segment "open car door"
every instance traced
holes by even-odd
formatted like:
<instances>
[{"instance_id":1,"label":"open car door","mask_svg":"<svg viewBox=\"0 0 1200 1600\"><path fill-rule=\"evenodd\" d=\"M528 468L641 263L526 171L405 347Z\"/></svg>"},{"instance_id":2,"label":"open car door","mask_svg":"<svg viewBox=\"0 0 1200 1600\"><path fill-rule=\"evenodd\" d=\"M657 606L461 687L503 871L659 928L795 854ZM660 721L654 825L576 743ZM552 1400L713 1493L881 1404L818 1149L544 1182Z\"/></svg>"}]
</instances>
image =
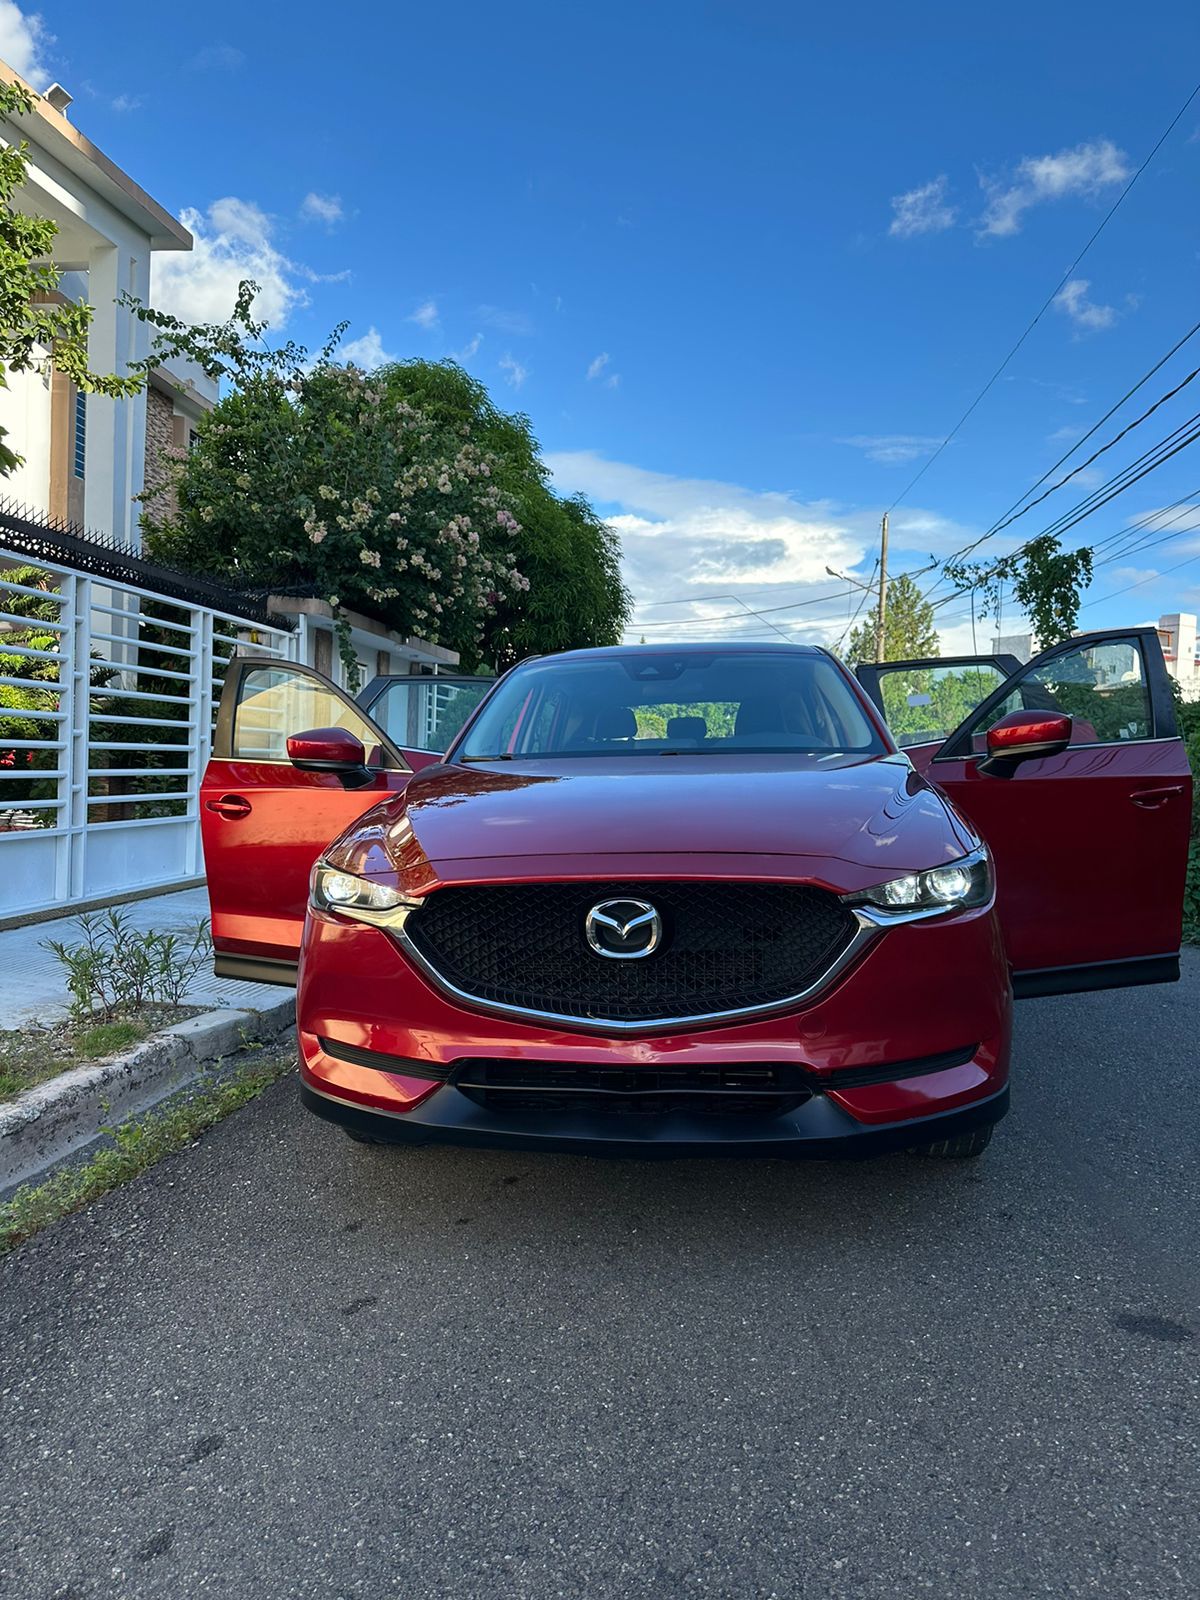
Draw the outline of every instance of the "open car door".
<instances>
[{"instance_id":1,"label":"open car door","mask_svg":"<svg viewBox=\"0 0 1200 1600\"><path fill-rule=\"evenodd\" d=\"M357 704L404 752L414 769L438 760L495 682L494 676L438 675L379 675L357 696Z\"/></svg>"},{"instance_id":2,"label":"open car door","mask_svg":"<svg viewBox=\"0 0 1200 1600\"><path fill-rule=\"evenodd\" d=\"M903 749L918 770L926 774L929 763L954 730L980 704L1022 667L1018 659L1010 655L928 658L856 666L855 673L879 709L898 746Z\"/></svg>"},{"instance_id":3,"label":"open car door","mask_svg":"<svg viewBox=\"0 0 1200 1600\"><path fill-rule=\"evenodd\" d=\"M856 670L914 765L966 815L989 846L995 860L998 911L1018 997L1174 980L1178 977L1183 895L1190 827L1192 781L1157 632L1146 628L1088 633L1063 642L1020 666L981 696L947 737L937 738L939 686L958 677L958 693L971 694L1006 658L884 663ZM1060 748L1011 763L988 753L988 731L1017 712L1069 717Z\"/></svg>"},{"instance_id":4,"label":"open car door","mask_svg":"<svg viewBox=\"0 0 1200 1600\"><path fill-rule=\"evenodd\" d=\"M324 847L362 812L405 787L414 769L405 752L355 702L315 669L293 663L235 656L226 671L210 760L201 782L201 828L211 908L217 976L294 984L307 900L310 869ZM354 754L357 740L359 764L345 758Z\"/></svg>"}]
</instances>

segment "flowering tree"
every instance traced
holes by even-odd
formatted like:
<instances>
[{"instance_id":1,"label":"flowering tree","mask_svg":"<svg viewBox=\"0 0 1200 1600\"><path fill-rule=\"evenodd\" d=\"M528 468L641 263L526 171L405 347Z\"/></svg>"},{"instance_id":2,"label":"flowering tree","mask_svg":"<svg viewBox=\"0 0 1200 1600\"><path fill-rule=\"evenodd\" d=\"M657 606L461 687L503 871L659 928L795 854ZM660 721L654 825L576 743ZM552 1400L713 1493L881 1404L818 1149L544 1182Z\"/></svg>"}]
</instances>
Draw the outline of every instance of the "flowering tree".
<instances>
[{"instance_id":1,"label":"flowering tree","mask_svg":"<svg viewBox=\"0 0 1200 1600\"><path fill-rule=\"evenodd\" d=\"M319 595L333 605L367 610L398 630L478 654L490 616L529 587L514 560L514 540L520 531L511 496L498 484L498 458L472 438L466 424L453 427L387 391L384 385L357 369L322 361L309 371L256 373L203 420L194 449L177 457L174 485L178 509L157 519L152 498L147 518L147 546L157 558L218 573L244 586Z\"/></svg>"},{"instance_id":2,"label":"flowering tree","mask_svg":"<svg viewBox=\"0 0 1200 1600\"><path fill-rule=\"evenodd\" d=\"M618 642L631 605L621 580L617 537L583 500L555 496L527 417L499 412L482 386L453 362L399 361L370 374L335 362L339 328L314 364L293 344L271 350L250 315L254 285L245 284L230 323L191 329L161 313L135 308L158 328L155 355L184 354L233 387L200 426L193 450L177 453L167 486L149 494L145 524L149 551L170 564L217 574L244 587L307 594L366 611L401 633L417 635L459 651L467 668L500 667L533 651ZM349 655L348 629L342 629L343 653Z\"/></svg>"}]
</instances>

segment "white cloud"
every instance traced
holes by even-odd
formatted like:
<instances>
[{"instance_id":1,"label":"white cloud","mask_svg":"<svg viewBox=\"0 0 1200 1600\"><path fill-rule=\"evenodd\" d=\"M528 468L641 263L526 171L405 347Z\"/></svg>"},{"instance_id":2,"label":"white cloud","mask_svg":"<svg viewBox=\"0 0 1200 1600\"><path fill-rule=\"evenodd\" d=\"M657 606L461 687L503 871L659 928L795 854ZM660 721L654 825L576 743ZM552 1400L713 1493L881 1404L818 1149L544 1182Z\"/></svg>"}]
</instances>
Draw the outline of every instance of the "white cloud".
<instances>
[{"instance_id":1,"label":"white cloud","mask_svg":"<svg viewBox=\"0 0 1200 1600\"><path fill-rule=\"evenodd\" d=\"M371 324L367 333L341 346L339 353L343 361L367 371L372 371L382 365L392 362L396 358L384 349L381 336L375 326Z\"/></svg>"},{"instance_id":2,"label":"white cloud","mask_svg":"<svg viewBox=\"0 0 1200 1600\"><path fill-rule=\"evenodd\" d=\"M485 338L482 333L476 332L462 349L453 353L453 358L461 363L469 361L477 354Z\"/></svg>"},{"instance_id":3,"label":"white cloud","mask_svg":"<svg viewBox=\"0 0 1200 1600\"><path fill-rule=\"evenodd\" d=\"M477 315L488 326L511 335L522 336L531 336L535 330L532 319L523 312L507 310L489 305L482 305L477 308Z\"/></svg>"},{"instance_id":4,"label":"white cloud","mask_svg":"<svg viewBox=\"0 0 1200 1600\"><path fill-rule=\"evenodd\" d=\"M598 378L610 361L610 357L607 352L603 352L594 358L588 366L586 374L587 381L592 381Z\"/></svg>"},{"instance_id":5,"label":"white cloud","mask_svg":"<svg viewBox=\"0 0 1200 1600\"><path fill-rule=\"evenodd\" d=\"M622 376L618 373L611 373L604 381L604 387L615 390L620 386Z\"/></svg>"},{"instance_id":6,"label":"white cloud","mask_svg":"<svg viewBox=\"0 0 1200 1600\"><path fill-rule=\"evenodd\" d=\"M12 0L0 0L0 57L20 75L36 88L41 89L49 84L51 75L43 56L56 42L54 36L49 33L40 14L23 12Z\"/></svg>"},{"instance_id":7,"label":"white cloud","mask_svg":"<svg viewBox=\"0 0 1200 1600\"><path fill-rule=\"evenodd\" d=\"M943 231L952 227L956 218L956 209L948 203L948 179L944 174L929 182L892 198L893 218L888 231L891 236L906 237Z\"/></svg>"},{"instance_id":8,"label":"white cloud","mask_svg":"<svg viewBox=\"0 0 1200 1600\"><path fill-rule=\"evenodd\" d=\"M884 464L892 465L910 462L932 452L943 442L941 438L934 436L896 435L856 435L838 439L837 443L862 450L868 459Z\"/></svg>"},{"instance_id":9,"label":"white cloud","mask_svg":"<svg viewBox=\"0 0 1200 1600\"><path fill-rule=\"evenodd\" d=\"M770 625L746 613L745 621L726 619L750 606L796 641L835 642L860 596L826 573L827 566L867 581L878 543L878 511L839 507L825 501L804 502L791 493L756 491L722 481L681 478L610 460L592 451L550 453L546 458L560 493L582 492L603 508L618 508L608 519L622 537L624 574L637 603L630 638L668 639L674 621L681 637L768 637ZM895 571L924 567L929 553L956 550L980 532L921 509L903 508L891 518ZM703 618L721 619L706 630Z\"/></svg>"},{"instance_id":10,"label":"white cloud","mask_svg":"<svg viewBox=\"0 0 1200 1600\"><path fill-rule=\"evenodd\" d=\"M508 353L499 360L499 365L506 375L506 380L513 388L518 390L522 387L528 376L528 369Z\"/></svg>"},{"instance_id":11,"label":"white cloud","mask_svg":"<svg viewBox=\"0 0 1200 1600\"><path fill-rule=\"evenodd\" d=\"M143 97L123 93L116 96L111 102L112 109L120 113L130 112L141 108L144 103Z\"/></svg>"},{"instance_id":12,"label":"white cloud","mask_svg":"<svg viewBox=\"0 0 1200 1600\"><path fill-rule=\"evenodd\" d=\"M1081 437L1085 430L1081 427L1068 425L1059 428L1048 436L1048 444L1059 444L1073 442Z\"/></svg>"},{"instance_id":13,"label":"white cloud","mask_svg":"<svg viewBox=\"0 0 1200 1600\"><path fill-rule=\"evenodd\" d=\"M439 327L439 314L436 302L431 299L420 304L407 320L414 323L426 332L436 331Z\"/></svg>"},{"instance_id":14,"label":"white cloud","mask_svg":"<svg viewBox=\"0 0 1200 1600\"><path fill-rule=\"evenodd\" d=\"M218 44L203 48L192 58L190 65L195 69L233 72L239 70L245 65L246 59L245 53L239 48L226 44Z\"/></svg>"},{"instance_id":15,"label":"white cloud","mask_svg":"<svg viewBox=\"0 0 1200 1600\"><path fill-rule=\"evenodd\" d=\"M294 280L303 272L272 243L272 222L256 204L230 196L214 201L206 214L191 208L183 210L180 218L195 238L192 252L157 252L152 256L150 300L154 308L173 313L188 323L225 321L233 311L240 282L250 278L260 286L253 313L276 330L283 328L292 310L308 302L306 294Z\"/></svg>"},{"instance_id":16,"label":"white cloud","mask_svg":"<svg viewBox=\"0 0 1200 1600\"><path fill-rule=\"evenodd\" d=\"M979 233L984 236L1008 236L1020 231L1023 213L1032 206L1074 195L1093 197L1112 186L1125 183L1133 173L1124 153L1110 140L1096 140L1050 155L1023 159L1010 180L980 180L988 196L988 203L979 224Z\"/></svg>"},{"instance_id":17,"label":"white cloud","mask_svg":"<svg viewBox=\"0 0 1200 1600\"><path fill-rule=\"evenodd\" d=\"M330 227L344 219L344 211L340 197L336 195L324 195L310 191L304 198L301 204L299 214L302 220L322 223Z\"/></svg>"},{"instance_id":18,"label":"white cloud","mask_svg":"<svg viewBox=\"0 0 1200 1600\"><path fill-rule=\"evenodd\" d=\"M1089 280L1071 279L1055 298L1054 305L1057 310L1067 315L1077 327L1090 331L1098 331L1112 327L1116 321L1117 313L1113 306L1095 303L1088 298Z\"/></svg>"},{"instance_id":19,"label":"white cloud","mask_svg":"<svg viewBox=\"0 0 1200 1600\"><path fill-rule=\"evenodd\" d=\"M997 624L994 618L978 617L973 625L969 619L941 626L937 630L942 656L992 655L998 633ZM1002 619L1004 636L1019 635L1029 633L1029 623L1023 615L1014 611L1006 611Z\"/></svg>"}]
</instances>

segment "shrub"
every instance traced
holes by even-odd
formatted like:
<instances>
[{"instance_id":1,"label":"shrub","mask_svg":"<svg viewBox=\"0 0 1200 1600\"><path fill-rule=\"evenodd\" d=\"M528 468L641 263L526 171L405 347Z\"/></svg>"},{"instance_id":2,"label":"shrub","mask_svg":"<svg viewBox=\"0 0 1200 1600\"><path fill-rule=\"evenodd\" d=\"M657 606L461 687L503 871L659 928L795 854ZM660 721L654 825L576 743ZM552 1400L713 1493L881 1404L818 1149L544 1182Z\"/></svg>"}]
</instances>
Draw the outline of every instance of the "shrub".
<instances>
[{"instance_id":1,"label":"shrub","mask_svg":"<svg viewBox=\"0 0 1200 1600\"><path fill-rule=\"evenodd\" d=\"M207 921L202 919L189 933L138 932L120 907L101 913L84 914L79 918L80 942L72 944L46 939L42 947L52 951L64 968L74 1018L109 1023L116 1018L154 1004L180 1004L191 981L210 955L211 943Z\"/></svg>"}]
</instances>

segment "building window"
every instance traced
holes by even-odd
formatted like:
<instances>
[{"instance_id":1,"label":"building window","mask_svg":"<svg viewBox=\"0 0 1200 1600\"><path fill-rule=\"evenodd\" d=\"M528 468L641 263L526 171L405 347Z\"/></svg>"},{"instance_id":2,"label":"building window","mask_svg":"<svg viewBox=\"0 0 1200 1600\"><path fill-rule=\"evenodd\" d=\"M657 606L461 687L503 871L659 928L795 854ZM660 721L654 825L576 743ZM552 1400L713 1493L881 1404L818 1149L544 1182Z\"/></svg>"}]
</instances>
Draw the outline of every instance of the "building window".
<instances>
[{"instance_id":1,"label":"building window","mask_svg":"<svg viewBox=\"0 0 1200 1600\"><path fill-rule=\"evenodd\" d=\"M85 475L86 455L86 394L82 391L78 391L75 400L75 416L73 466L74 474L77 478L83 479Z\"/></svg>"},{"instance_id":2,"label":"building window","mask_svg":"<svg viewBox=\"0 0 1200 1600\"><path fill-rule=\"evenodd\" d=\"M199 441L199 432L195 429L189 429L188 434L188 449L189 453L195 449Z\"/></svg>"}]
</instances>

